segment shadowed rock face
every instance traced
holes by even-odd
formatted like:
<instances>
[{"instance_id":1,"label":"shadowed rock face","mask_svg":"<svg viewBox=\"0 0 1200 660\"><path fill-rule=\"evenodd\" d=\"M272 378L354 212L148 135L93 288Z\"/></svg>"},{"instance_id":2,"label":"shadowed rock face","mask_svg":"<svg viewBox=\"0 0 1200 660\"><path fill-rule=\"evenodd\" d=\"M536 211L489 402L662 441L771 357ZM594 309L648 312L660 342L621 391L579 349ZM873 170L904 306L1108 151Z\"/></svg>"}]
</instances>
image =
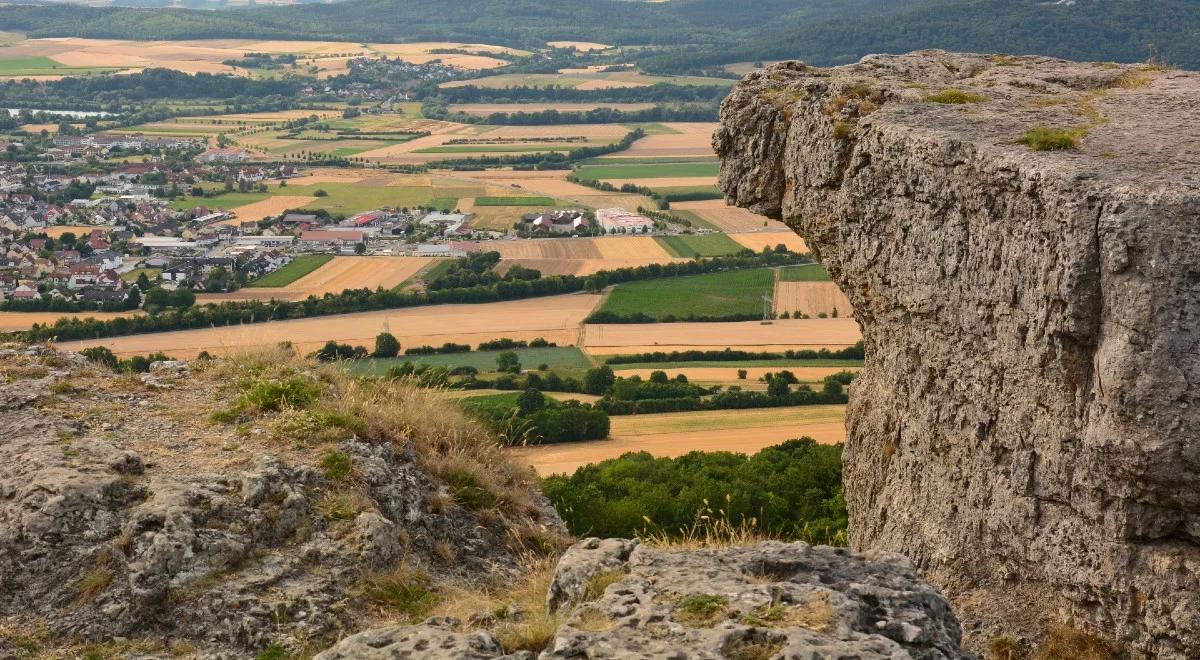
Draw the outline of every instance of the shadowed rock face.
<instances>
[{"instance_id":1,"label":"shadowed rock face","mask_svg":"<svg viewBox=\"0 0 1200 660\"><path fill-rule=\"evenodd\" d=\"M749 75L724 102L714 145L722 160L721 185L732 203L781 219L803 235L849 297L862 327L868 358L849 405L845 476L853 547L904 552L933 583L947 590L976 649L992 633L1037 637L1051 621L1065 621L1117 637L1137 655L1180 658L1200 654L1200 256L1200 74L1058 60L920 52L902 56L873 56L833 70L786 62ZM1038 126L1071 132L1079 144L1072 150L1036 151L1018 141Z\"/></svg>"}]
</instances>

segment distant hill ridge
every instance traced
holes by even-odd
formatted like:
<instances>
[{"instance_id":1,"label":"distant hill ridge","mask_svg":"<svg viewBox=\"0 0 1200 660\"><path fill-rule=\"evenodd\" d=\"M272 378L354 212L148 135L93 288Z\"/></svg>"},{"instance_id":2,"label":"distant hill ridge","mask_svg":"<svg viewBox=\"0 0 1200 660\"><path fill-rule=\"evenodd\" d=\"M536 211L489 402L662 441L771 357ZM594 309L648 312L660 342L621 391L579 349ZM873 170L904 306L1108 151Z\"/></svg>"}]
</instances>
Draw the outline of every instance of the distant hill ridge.
<instances>
[{"instance_id":1,"label":"distant hill ridge","mask_svg":"<svg viewBox=\"0 0 1200 660\"><path fill-rule=\"evenodd\" d=\"M796 58L820 65L846 63L869 53L941 48L982 52L1037 53L1077 59L1139 61L1157 51L1172 65L1200 69L1200 0L1078 0L1069 4L1026 0L925 0L897 5L879 0L808 0L802 4L773 0L739 6L735 13L716 0L678 0L661 4L610 0L480 0L347 0L333 4L312 4L219 11L156 8L88 7L73 5L16 5L0 7L0 29L41 37L64 36L135 39L265 38L377 41L459 40L528 47L553 40L585 38L606 43L663 46L639 59L644 68L665 72L727 62Z\"/></svg>"}]
</instances>

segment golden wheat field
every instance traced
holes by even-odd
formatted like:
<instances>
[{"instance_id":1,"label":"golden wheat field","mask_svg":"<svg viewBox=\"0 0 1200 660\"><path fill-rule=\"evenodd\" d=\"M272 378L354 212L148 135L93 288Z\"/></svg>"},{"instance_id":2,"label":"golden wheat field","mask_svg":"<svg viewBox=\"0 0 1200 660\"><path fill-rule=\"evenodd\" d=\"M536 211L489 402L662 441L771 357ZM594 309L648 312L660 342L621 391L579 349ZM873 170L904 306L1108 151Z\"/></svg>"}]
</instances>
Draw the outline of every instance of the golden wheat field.
<instances>
[{"instance_id":1,"label":"golden wheat field","mask_svg":"<svg viewBox=\"0 0 1200 660\"><path fill-rule=\"evenodd\" d=\"M728 235L740 244L757 252L761 251L767 247L773 248L780 244L784 245L793 252L802 253L807 253L809 250L803 238L790 230L772 230L751 232L733 233Z\"/></svg>"},{"instance_id":2,"label":"golden wheat field","mask_svg":"<svg viewBox=\"0 0 1200 660\"><path fill-rule=\"evenodd\" d=\"M102 344L122 356L162 352L175 357L194 358L202 349L214 354L228 354L255 347L290 341L303 352L311 352L329 340L370 347L379 333L386 331L395 335L403 347L438 345L448 342L472 344L506 337L521 340L530 340L540 337L565 346L577 343L580 323L595 307L602 296L585 293L495 303L439 305L271 322L116 337L63 343L62 349L75 350Z\"/></svg>"},{"instance_id":3,"label":"golden wheat field","mask_svg":"<svg viewBox=\"0 0 1200 660\"><path fill-rule=\"evenodd\" d=\"M676 457L692 451L729 451L751 454L793 438L808 436L822 443L832 444L845 441L844 406L802 406L793 408L675 413L611 417L611 438L607 440L511 448L510 453L523 463L531 466L541 475L569 473L587 464L618 457L629 452L647 452L657 457Z\"/></svg>"},{"instance_id":4,"label":"golden wheat field","mask_svg":"<svg viewBox=\"0 0 1200 660\"><path fill-rule=\"evenodd\" d=\"M275 195L257 202L228 209L237 217L221 221L216 224L229 225L234 225L249 221L258 221L268 217L278 215L289 209L301 208L315 201L317 197L309 196Z\"/></svg>"},{"instance_id":5,"label":"golden wheat field","mask_svg":"<svg viewBox=\"0 0 1200 660\"><path fill-rule=\"evenodd\" d=\"M853 316L853 309L849 300L834 282L792 282L778 281L775 286L774 303L776 314L787 312L793 314L800 312L813 318L822 313L830 315L836 310L839 316Z\"/></svg>"},{"instance_id":6,"label":"golden wheat field","mask_svg":"<svg viewBox=\"0 0 1200 660\"><path fill-rule=\"evenodd\" d=\"M714 123L664 123L663 125L675 131L674 133L648 135L638 140L629 149L607 156L617 158L680 156L715 156L712 146L712 134L720 124Z\"/></svg>"},{"instance_id":7,"label":"golden wheat field","mask_svg":"<svg viewBox=\"0 0 1200 660\"><path fill-rule=\"evenodd\" d=\"M845 370L840 367L793 367L783 363L779 366L765 367L699 367L665 368L661 369L671 378L681 374L691 381L721 383L743 383L745 388L752 385L767 373L774 373L785 369L793 373L800 382L811 383L819 382L827 376ZM619 376L628 378L636 375L648 380L651 373L660 369L638 368L622 369L620 365L613 365L614 372ZM747 371L746 379L738 379L738 370ZM856 367L850 371L858 371Z\"/></svg>"},{"instance_id":8,"label":"golden wheat field","mask_svg":"<svg viewBox=\"0 0 1200 660\"><path fill-rule=\"evenodd\" d=\"M197 296L197 302L202 304L235 300L302 300L310 295L321 296L327 293L340 293L346 289L377 288L391 289L401 284L423 269L441 259L430 257L389 257L337 256L319 268L284 287L247 287L231 293L201 294Z\"/></svg>"},{"instance_id":9,"label":"golden wheat field","mask_svg":"<svg viewBox=\"0 0 1200 660\"><path fill-rule=\"evenodd\" d=\"M92 231L97 230L106 233L114 229L110 226L76 225L57 225L48 227L39 231L46 233L50 238L57 239L66 233L73 233L78 237L90 235Z\"/></svg>"},{"instance_id":10,"label":"golden wheat field","mask_svg":"<svg viewBox=\"0 0 1200 660\"><path fill-rule=\"evenodd\" d=\"M249 76L250 71L223 62L238 59L251 52L266 52L276 54L296 54L299 58L298 67L318 66L320 78L344 72L350 58L387 56L418 64L436 59L448 64L474 70L489 69L504 65L505 61L489 55L504 52L520 54L525 52L496 46L450 42L431 42L400 44L364 44L345 42L225 40L145 41L57 37L53 38L24 39L0 48L0 60L45 57L65 67L86 67L109 68L132 72L152 67L168 68L188 73L227 73ZM466 54L438 54L430 51L446 48L468 50ZM46 70L47 77L62 77L56 70ZM290 69L284 68L278 71L284 73Z\"/></svg>"},{"instance_id":11,"label":"golden wheat field","mask_svg":"<svg viewBox=\"0 0 1200 660\"><path fill-rule=\"evenodd\" d=\"M94 318L98 320L110 320L115 318L133 316L142 312L90 312L74 313L52 312L7 312L0 312L0 332L9 332L29 329L33 324L52 325L59 319L64 317L85 319Z\"/></svg>"},{"instance_id":12,"label":"golden wheat field","mask_svg":"<svg viewBox=\"0 0 1200 660\"><path fill-rule=\"evenodd\" d=\"M583 347L589 354L600 355L661 351L706 350L720 350L728 347L736 350L779 351L794 349L845 348L861 340L861 331L853 319L839 318L835 319L799 319L777 320L769 324L757 322L671 323L641 324L589 324L584 326Z\"/></svg>"},{"instance_id":13,"label":"golden wheat field","mask_svg":"<svg viewBox=\"0 0 1200 660\"><path fill-rule=\"evenodd\" d=\"M671 203L672 210L688 211L711 223L726 232L734 232L757 231L765 229L784 231L790 231L784 224L778 221L772 220L742 208L728 205L722 199Z\"/></svg>"},{"instance_id":14,"label":"golden wheat field","mask_svg":"<svg viewBox=\"0 0 1200 660\"><path fill-rule=\"evenodd\" d=\"M500 112L524 112L528 113L555 110L561 112L584 112L600 108L606 108L624 111L633 111L647 109L654 107L653 103L608 103L600 102L592 103L563 102L559 103L522 103L518 104L488 103L458 104L451 106L452 110L459 111L474 115L484 116Z\"/></svg>"}]
</instances>

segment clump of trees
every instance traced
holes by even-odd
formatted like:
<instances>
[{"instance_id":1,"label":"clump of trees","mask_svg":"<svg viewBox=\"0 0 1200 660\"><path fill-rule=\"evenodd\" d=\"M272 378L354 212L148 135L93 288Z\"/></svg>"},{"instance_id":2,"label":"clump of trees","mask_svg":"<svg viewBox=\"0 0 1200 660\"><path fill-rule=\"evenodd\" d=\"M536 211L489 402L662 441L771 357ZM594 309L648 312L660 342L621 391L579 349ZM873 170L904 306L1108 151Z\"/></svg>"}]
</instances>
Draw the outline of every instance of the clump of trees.
<instances>
[{"instance_id":1,"label":"clump of trees","mask_svg":"<svg viewBox=\"0 0 1200 660\"><path fill-rule=\"evenodd\" d=\"M766 535L815 543L844 544L847 517L842 489L841 445L820 445L810 438L802 438L764 449L752 456L728 452L693 452L677 458L655 458L645 452L633 453L580 468L572 476L558 475L543 479L543 489L575 536L623 537L652 535L681 536L701 517L727 519L732 525L752 527Z\"/></svg>"},{"instance_id":2,"label":"clump of trees","mask_svg":"<svg viewBox=\"0 0 1200 660\"><path fill-rule=\"evenodd\" d=\"M535 388L528 388L516 398L515 405L509 401L512 394L494 397L484 397L476 401L467 400L462 404L468 412L480 419L509 445L542 444L602 439L607 437L610 429L609 417L604 411L587 404L576 401L559 402L548 398Z\"/></svg>"}]
</instances>

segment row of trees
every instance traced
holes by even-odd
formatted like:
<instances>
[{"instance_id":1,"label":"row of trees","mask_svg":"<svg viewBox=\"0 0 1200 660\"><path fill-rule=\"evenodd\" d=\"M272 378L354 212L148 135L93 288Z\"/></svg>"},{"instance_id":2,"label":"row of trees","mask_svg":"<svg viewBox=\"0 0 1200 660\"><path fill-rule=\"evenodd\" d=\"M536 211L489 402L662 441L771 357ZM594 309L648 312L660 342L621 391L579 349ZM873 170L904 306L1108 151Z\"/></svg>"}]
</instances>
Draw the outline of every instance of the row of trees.
<instances>
[{"instance_id":1,"label":"row of trees","mask_svg":"<svg viewBox=\"0 0 1200 660\"><path fill-rule=\"evenodd\" d=\"M547 276L531 280L501 281L486 285L431 291L411 291L354 289L319 297L311 296L301 301L233 301L106 320L61 317L52 325L35 324L30 330L13 334L26 341L43 341L53 339L64 341L227 325L260 323L270 321L447 303L471 303L494 302L585 291L596 292L611 284L632 281L779 265L787 265L811 262L805 255L771 252L662 264L655 264L600 272L586 276Z\"/></svg>"},{"instance_id":2,"label":"row of trees","mask_svg":"<svg viewBox=\"0 0 1200 660\"><path fill-rule=\"evenodd\" d=\"M464 409L484 422L510 445L541 444L603 439L608 436L610 429L609 417L603 410L575 401L559 402L548 398L535 388L527 388L517 397L514 405L509 400L510 394L463 401Z\"/></svg>"},{"instance_id":3,"label":"row of trees","mask_svg":"<svg viewBox=\"0 0 1200 660\"><path fill-rule=\"evenodd\" d=\"M771 360L811 360L822 359L845 360L861 360L864 356L864 344L861 340L853 346L834 351L822 348L818 350L809 349L789 350L782 352L767 352L736 350L730 349L702 351L698 350L664 352L660 351L608 357L605 364L663 363Z\"/></svg>"}]
</instances>

